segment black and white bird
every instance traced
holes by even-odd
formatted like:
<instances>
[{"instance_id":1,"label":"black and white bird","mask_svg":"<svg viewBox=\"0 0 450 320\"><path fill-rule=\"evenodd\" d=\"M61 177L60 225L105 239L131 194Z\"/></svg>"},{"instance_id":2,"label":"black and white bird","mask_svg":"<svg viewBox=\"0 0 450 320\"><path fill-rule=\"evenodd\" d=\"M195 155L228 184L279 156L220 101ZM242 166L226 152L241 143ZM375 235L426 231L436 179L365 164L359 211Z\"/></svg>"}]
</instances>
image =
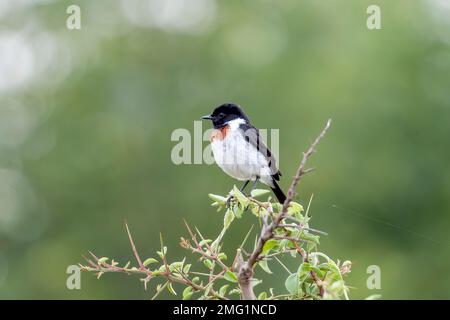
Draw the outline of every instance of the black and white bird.
<instances>
[{"instance_id":1,"label":"black and white bird","mask_svg":"<svg viewBox=\"0 0 450 320\"><path fill-rule=\"evenodd\" d=\"M274 156L261 139L258 129L253 126L241 107L233 103L227 103L219 106L209 115L201 117L202 119L211 120L214 127L210 139L215 161L222 170L230 176L241 181L246 181L240 191L243 191L250 181L254 181L252 191L259 180L271 188L280 203L284 203L286 196L277 183L280 179L281 173L278 169Z\"/></svg>"}]
</instances>

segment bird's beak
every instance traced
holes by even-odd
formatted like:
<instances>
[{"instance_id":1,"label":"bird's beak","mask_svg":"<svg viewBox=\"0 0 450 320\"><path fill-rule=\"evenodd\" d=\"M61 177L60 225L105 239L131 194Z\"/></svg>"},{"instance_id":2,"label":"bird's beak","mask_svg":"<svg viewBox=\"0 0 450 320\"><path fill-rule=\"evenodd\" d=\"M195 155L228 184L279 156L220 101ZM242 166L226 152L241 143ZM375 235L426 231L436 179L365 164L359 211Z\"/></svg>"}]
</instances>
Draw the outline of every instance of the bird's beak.
<instances>
[{"instance_id":1,"label":"bird's beak","mask_svg":"<svg viewBox=\"0 0 450 320\"><path fill-rule=\"evenodd\" d=\"M212 116L210 115L205 115L207 116L202 116L201 119L208 120L212 120Z\"/></svg>"}]
</instances>

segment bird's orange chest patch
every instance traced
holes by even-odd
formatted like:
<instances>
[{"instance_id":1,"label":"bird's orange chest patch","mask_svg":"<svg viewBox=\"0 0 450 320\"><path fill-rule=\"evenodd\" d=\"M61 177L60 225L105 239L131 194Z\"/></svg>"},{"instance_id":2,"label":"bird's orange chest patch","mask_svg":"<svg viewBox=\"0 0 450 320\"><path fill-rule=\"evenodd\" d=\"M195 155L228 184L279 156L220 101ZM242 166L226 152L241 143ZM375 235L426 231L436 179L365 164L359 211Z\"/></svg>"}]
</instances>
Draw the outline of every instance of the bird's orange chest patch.
<instances>
[{"instance_id":1,"label":"bird's orange chest patch","mask_svg":"<svg viewBox=\"0 0 450 320\"><path fill-rule=\"evenodd\" d=\"M219 129L214 129L211 134L210 141L212 142L216 140L222 141L221 140L225 139L230 129L230 126L228 125L225 126Z\"/></svg>"}]
</instances>

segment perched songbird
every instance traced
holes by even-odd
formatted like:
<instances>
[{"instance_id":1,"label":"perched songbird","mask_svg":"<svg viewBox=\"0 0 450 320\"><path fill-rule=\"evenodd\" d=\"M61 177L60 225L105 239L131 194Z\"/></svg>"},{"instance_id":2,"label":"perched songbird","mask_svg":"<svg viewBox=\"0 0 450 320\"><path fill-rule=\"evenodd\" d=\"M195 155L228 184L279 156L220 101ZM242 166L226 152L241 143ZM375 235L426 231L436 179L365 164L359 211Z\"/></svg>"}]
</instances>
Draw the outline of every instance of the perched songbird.
<instances>
[{"instance_id":1,"label":"perched songbird","mask_svg":"<svg viewBox=\"0 0 450 320\"><path fill-rule=\"evenodd\" d=\"M214 128L210 139L215 161L223 171L232 177L245 182L241 190L242 192L250 181L254 181L252 189L254 189L259 180L271 188L280 203L284 203L286 196L277 183L280 179L281 173L277 168L276 161L270 150L266 146L260 137L258 129L251 124L249 119L242 109L238 105L231 103L227 103L221 105L214 110L212 114L202 117L202 119L212 120Z\"/></svg>"}]
</instances>

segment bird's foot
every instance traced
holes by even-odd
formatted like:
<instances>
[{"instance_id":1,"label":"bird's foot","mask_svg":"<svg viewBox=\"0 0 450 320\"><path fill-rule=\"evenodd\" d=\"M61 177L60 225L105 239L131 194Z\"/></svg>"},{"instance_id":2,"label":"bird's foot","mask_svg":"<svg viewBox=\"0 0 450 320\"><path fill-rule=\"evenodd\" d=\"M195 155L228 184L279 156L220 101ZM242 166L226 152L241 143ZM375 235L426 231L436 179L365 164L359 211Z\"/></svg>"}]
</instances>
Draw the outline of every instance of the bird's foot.
<instances>
[{"instance_id":1,"label":"bird's foot","mask_svg":"<svg viewBox=\"0 0 450 320\"><path fill-rule=\"evenodd\" d=\"M230 208L231 204L231 202L234 198L234 197L233 195L229 195L227 198L226 203L226 208Z\"/></svg>"}]
</instances>

